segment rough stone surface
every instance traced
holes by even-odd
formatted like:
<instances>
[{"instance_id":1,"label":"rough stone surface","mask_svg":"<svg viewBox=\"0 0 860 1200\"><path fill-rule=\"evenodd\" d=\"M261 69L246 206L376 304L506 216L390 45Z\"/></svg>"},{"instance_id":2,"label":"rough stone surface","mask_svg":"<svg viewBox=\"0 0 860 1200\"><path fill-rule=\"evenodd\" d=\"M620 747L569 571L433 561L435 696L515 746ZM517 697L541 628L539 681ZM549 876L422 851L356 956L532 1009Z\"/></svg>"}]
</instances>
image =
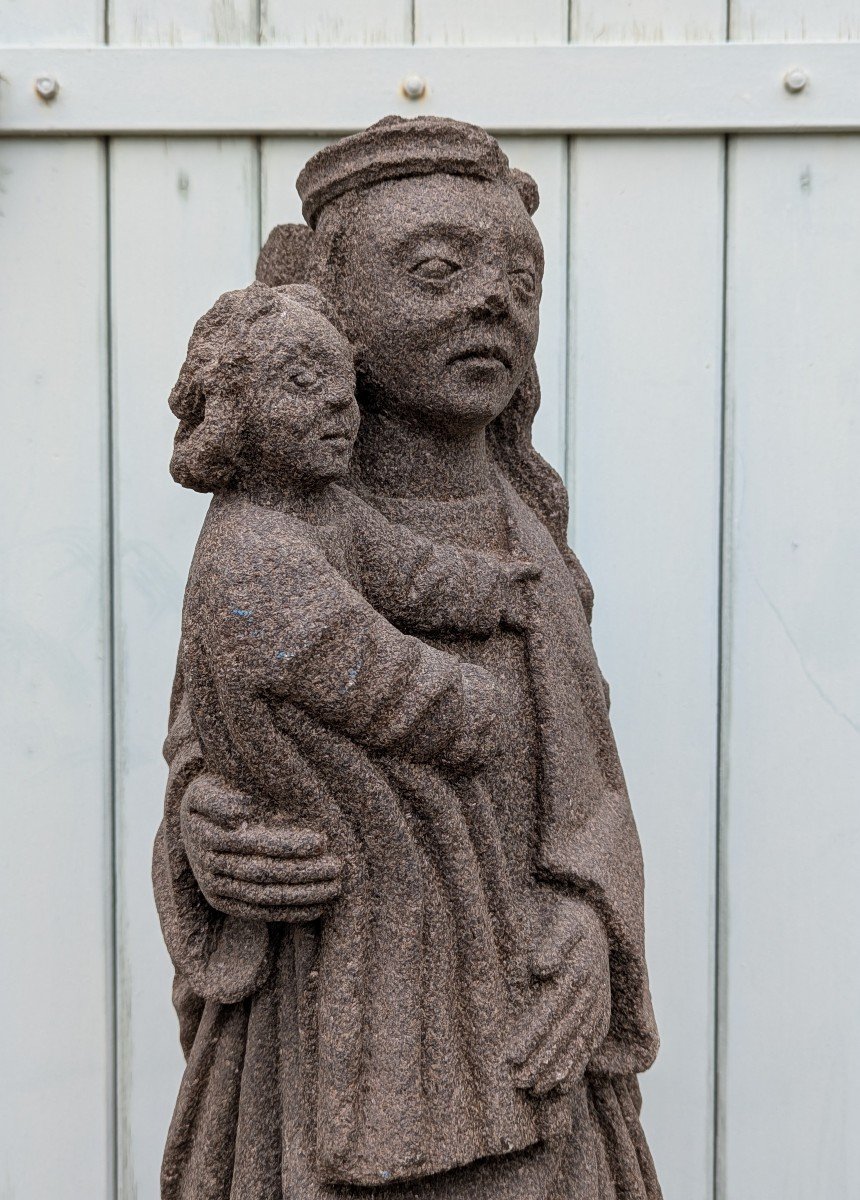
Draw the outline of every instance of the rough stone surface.
<instances>
[{"instance_id":1,"label":"rough stone surface","mask_svg":"<svg viewBox=\"0 0 860 1200\"><path fill-rule=\"evenodd\" d=\"M643 950L641 855L590 636L591 585L565 541L567 499L561 480L530 446L539 393L534 361L544 255L532 219L538 191L482 129L436 118L388 119L313 156L297 181L308 226L278 226L261 252L256 284L221 297L196 326L170 404L180 421L171 468L180 484L214 494L190 571L168 739L169 785L152 867L162 928L176 969L174 996L187 1064L164 1155L163 1200L658 1200L660 1191L639 1122L637 1074L651 1064L657 1045Z\"/></svg>"}]
</instances>

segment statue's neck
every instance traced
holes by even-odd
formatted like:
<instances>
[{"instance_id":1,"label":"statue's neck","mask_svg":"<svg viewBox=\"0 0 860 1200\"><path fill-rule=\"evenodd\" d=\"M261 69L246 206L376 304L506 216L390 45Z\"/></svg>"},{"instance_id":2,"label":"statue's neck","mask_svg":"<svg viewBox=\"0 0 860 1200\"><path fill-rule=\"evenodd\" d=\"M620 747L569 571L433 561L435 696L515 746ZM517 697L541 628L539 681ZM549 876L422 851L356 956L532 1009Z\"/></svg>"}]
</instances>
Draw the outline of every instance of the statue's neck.
<instances>
[{"instance_id":1,"label":"statue's neck","mask_svg":"<svg viewBox=\"0 0 860 1200\"><path fill-rule=\"evenodd\" d=\"M486 430L453 431L429 428L389 413L371 411L363 413L358 439L353 454L351 471L368 490L381 495L446 500L487 492L491 482Z\"/></svg>"},{"instance_id":2,"label":"statue's neck","mask_svg":"<svg viewBox=\"0 0 860 1200\"><path fill-rule=\"evenodd\" d=\"M258 472L253 476L239 480L232 486L231 490L258 505L290 512L298 516L310 517L323 511L331 494L330 484L327 480L298 482L285 479L281 476L274 477Z\"/></svg>"}]
</instances>

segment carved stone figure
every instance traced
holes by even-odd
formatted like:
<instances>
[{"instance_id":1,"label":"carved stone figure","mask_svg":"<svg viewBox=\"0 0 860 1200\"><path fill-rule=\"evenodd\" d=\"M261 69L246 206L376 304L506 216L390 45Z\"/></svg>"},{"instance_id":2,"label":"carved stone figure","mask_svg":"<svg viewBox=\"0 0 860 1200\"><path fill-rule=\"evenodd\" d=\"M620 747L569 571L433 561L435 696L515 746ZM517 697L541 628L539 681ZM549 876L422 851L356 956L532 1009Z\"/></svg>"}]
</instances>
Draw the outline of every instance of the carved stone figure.
<instances>
[{"instance_id":1,"label":"carved stone figure","mask_svg":"<svg viewBox=\"0 0 860 1200\"><path fill-rule=\"evenodd\" d=\"M190 572L166 753L171 773L152 866L162 928L176 971L174 995L187 1064L163 1159L162 1198L169 1200L653 1200L661 1195L640 1125L637 1074L651 1064L657 1045L643 950L641 853L608 718L608 694L591 646L591 585L566 543L567 498L561 481L530 445L539 395L534 362L544 254L532 220L538 190L482 129L441 118L387 119L314 155L297 181L307 225L277 227L261 253L255 284L222 297L196 326L170 405L180 421L171 468L180 484L214 494Z\"/></svg>"}]
</instances>

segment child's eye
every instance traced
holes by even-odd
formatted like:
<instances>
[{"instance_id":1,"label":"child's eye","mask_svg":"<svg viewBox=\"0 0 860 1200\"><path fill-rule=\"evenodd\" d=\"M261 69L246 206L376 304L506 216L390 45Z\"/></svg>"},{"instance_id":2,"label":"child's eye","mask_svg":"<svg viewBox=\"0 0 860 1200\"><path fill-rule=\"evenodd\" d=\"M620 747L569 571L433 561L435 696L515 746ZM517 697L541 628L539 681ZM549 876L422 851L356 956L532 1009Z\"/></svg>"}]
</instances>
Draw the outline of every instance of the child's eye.
<instances>
[{"instance_id":1,"label":"child's eye","mask_svg":"<svg viewBox=\"0 0 860 1200\"><path fill-rule=\"evenodd\" d=\"M290 373L289 378L290 382L300 389L306 389L311 387L318 381L318 374L309 368L301 368Z\"/></svg>"},{"instance_id":2,"label":"child's eye","mask_svg":"<svg viewBox=\"0 0 860 1200\"><path fill-rule=\"evenodd\" d=\"M411 273L423 279L435 281L445 280L461 269L459 263L436 256L432 256L419 262L411 268Z\"/></svg>"}]
</instances>

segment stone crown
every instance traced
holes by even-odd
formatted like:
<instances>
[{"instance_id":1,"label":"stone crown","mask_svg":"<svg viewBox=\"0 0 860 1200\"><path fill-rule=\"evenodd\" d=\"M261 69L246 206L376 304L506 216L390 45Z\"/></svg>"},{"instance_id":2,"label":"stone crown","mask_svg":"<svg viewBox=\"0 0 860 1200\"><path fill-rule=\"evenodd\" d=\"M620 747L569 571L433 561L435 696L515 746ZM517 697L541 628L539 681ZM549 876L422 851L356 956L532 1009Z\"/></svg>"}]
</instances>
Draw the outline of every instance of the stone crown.
<instances>
[{"instance_id":1,"label":"stone crown","mask_svg":"<svg viewBox=\"0 0 860 1200\"><path fill-rule=\"evenodd\" d=\"M321 150L310 159L298 176L296 187L302 201L302 210L306 221L313 229L324 206L344 193L391 179L442 172L487 180L509 177L515 183L507 158L495 138L477 126L447 118L428 116L408 118L390 115L361 132L346 137Z\"/></svg>"}]
</instances>

